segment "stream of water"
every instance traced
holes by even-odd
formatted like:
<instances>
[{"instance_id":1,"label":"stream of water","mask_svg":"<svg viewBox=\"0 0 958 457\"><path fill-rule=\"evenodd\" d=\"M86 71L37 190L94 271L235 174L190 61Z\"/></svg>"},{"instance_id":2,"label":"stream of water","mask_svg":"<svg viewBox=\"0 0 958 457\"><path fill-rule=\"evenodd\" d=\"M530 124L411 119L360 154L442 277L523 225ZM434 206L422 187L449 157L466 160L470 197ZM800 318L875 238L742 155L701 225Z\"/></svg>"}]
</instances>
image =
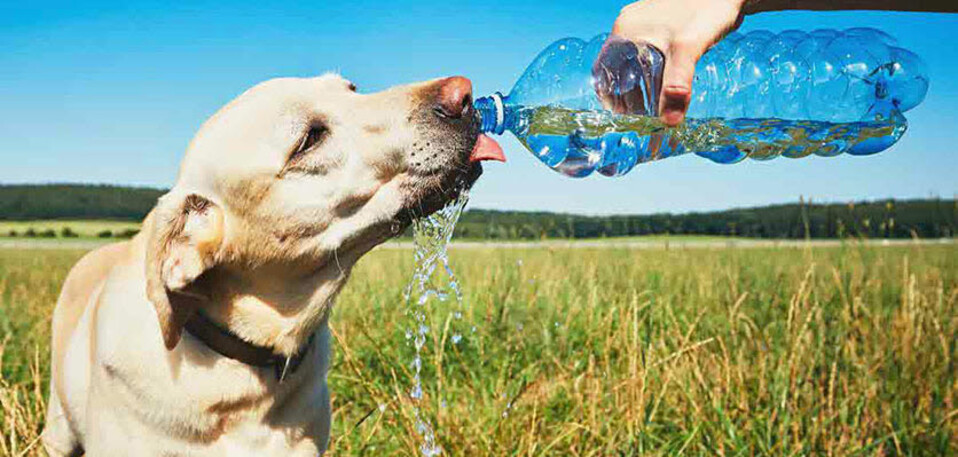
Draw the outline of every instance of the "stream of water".
<instances>
[{"instance_id":1,"label":"stream of water","mask_svg":"<svg viewBox=\"0 0 958 457\"><path fill-rule=\"evenodd\" d=\"M457 301L452 315L457 321L462 319L462 296L457 279L449 264L447 248L457 222L468 200L467 192L463 191L460 197L429 217L417 219L413 224L415 271L404 292L404 301L409 323L405 335L408 344L412 344L415 351L410 366L413 372L413 383L408 393L412 400L415 424L415 428L421 439L420 452L425 457L437 456L443 452L437 441L436 433L428 418L422 412L423 388L422 375L424 346L431 331L427 317L431 305L447 301L451 298ZM458 344L462 337L458 330L450 337L453 344Z\"/></svg>"}]
</instances>

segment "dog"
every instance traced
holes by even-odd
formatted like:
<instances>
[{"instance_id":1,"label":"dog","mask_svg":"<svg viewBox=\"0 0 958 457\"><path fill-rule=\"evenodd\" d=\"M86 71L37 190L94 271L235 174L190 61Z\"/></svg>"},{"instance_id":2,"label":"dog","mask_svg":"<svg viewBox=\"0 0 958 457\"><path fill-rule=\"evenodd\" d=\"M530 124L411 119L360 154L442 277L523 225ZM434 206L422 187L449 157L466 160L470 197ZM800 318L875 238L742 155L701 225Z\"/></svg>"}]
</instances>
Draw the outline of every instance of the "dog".
<instances>
[{"instance_id":1,"label":"dog","mask_svg":"<svg viewBox=\"0 0 958 457\"><path fill-rule=\"evenodd\" d=\"M331 74L313 78L282 78L264 82L240 95L205 122L188 147L175 184L144 220L143 230L130 241L102 247L81 259L66 279L52 319L52 374L43 443L50 456L317 456L328 447L331 413L326 377L330 359L329 313L355 262L374 247L401 232L416 218L433 213L477 180L483 160L504 160L501 147L479 131L479 116L472 107L471 82L459 76L393 88L374 94L360 94L347 79Z\"/></svg>"}]
</instances>

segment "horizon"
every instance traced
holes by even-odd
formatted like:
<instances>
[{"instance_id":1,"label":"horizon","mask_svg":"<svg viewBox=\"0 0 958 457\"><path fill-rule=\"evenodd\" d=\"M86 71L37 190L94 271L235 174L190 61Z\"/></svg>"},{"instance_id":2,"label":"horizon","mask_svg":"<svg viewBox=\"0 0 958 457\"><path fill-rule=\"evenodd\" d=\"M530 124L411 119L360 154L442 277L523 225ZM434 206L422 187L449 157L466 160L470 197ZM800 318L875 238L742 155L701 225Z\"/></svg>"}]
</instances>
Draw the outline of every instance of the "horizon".
<instances>
[{"instance_id":1,"label":"horizon","mask_svg":"<svg viewBox=\"0 0 958 457\"><path fill-rule=\"evenodd\" d=\"M274 76L309 76L331 70L343 73L366 93L437 76L462 74L473 80L476 97L498 90L506 93L540 49L564 35L585 37L608 31L624 2L602 0L587 7L572 1L529 2L518 5L503 0L436 5L413 1L267 6L248 1L222 9L209 2L171 7L160 2L47 3L41 8L14 4L0 7L0 65L10 70L0 77L0 160L0 183L66 182L167 188L173 183L183 151L202 121L249 86ZM941 45L958 37L958 15L914 13L850 12L826 13L785 12L748 17L740 30L878 27L897 37L901 46L919 54L928 65L931 84L925 103L906 114L910 128L896 147L874 156L747 161L736 165L715 165L702 158L686 156L638 166L626 177L575 180L561 176L539 163L511 136L498 137L510 162L490 165L473 190L471 206L476 209L551 212L591 215L710 212L799 202L799 198L826 203L954 197L958 192L956 146L958 142L958 80L958 47Z\"/></svg>"},{"instance_id":2,"label":"horizon","mask_svg":"<svg viewBox=\"0 0 958 457\"><path fill-rule=\"evenodd\" d=\"M798 199L750 206L735 206L706 210L691 210L685 211L671 210L652 212L618 213L602 213L572 212L561 210L529 210L500 208L478 207L470 203L466 207L464 211L516 212L521 213L542 213L560 216L564 215L589 218L596 217L625 217L667 215L679 216L737 211L757 210L776 207L796 205L812 206L817 205L865 205L893 201L897 203L904 203L936 200L958 203L958 194L948 197L937 195L923 197L887 198L823 201L811 199L800 195ZM145 185L128 185L112 183L76 182L45 182L23 183L8 183L0 182L0 188L21 186L26 187L58 186L101 187L114 187L135 190L150 190L165 192L170 189Z\"/></svg>"}]
</instances>

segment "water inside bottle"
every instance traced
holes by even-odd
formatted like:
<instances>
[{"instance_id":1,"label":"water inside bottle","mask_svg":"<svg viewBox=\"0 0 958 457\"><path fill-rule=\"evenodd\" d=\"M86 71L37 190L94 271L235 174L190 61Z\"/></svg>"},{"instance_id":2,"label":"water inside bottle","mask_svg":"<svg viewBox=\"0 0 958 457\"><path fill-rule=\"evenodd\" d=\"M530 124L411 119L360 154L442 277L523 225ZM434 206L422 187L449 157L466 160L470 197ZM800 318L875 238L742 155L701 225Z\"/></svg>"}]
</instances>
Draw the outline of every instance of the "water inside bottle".
<instances>
[{"instance_id":1,"label":"water inside bottle","mask_svg":"<svg viewBox=\"0 0 958 457\"><path fill-rule=\"evenodd\" d=\"M422 414L423 382L422 378L423 352L430 330L428 318L429 307L448 301L451 297L455 302L451 316L456 322L463 318L463 300L458 281L449 264L447 247L459 219L468 200L468 192L462 191L459 197L429 217L417 219L413 223L415 271L404 293L406 313L410 321L405 334L408 344L412 344L415 353L409 367L413 370L413 384L408 392L413 404L415 428L421 439L420 452L425 457L441 455L442 449L437 442L436 433L428 418ZM459 344L463 336L457 330L451 337L452 344Z\"/></svg>"},{"instance_id":2,"label":"water inside bottle","mask_svg":"<svg viewBox=\"0 0 958 457\"><path fill-rule=\"evenodd\" d=\"M614 114L608 111L588 110L574 110L552 106L520 108L515 133L537 157L549 166L569 176L584 177L595 171L608 176L623 175L639 164L691 152L719 163L735 163L744 159L769 160L780 156L798 158L813 155L828 157L844 153L855 155L870 155L886 149L898 141L907 128L907 120L896 110L887 110L890 114L865 121L844 123L770 118L756 119L688 119L679 127L669 128L652 116Z\"/></svg>"}]
</instances>

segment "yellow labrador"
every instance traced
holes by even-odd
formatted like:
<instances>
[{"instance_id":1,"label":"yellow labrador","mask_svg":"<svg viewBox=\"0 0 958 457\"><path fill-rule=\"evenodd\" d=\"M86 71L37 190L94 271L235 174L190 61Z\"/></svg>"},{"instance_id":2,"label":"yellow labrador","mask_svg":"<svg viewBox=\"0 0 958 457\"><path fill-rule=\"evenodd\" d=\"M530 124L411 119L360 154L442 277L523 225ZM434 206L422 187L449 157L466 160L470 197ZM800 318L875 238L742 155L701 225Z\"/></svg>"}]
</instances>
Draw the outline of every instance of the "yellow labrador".
<instances>
[{"instance_id":1,"label":"yellow labrador","mask_svg":"<svg viewBox=\"0 0 958 457\"><path fill-rule=\"evenodd\" d=\"M460 76L394 88L377 94L359 95L352 84L335 74L316 78L270 80L249 90L208 119L189 146L176 183L145 220L142 232L131 241L107 246L84 257L67 277L53 317L51 393L43 441L51 456L316 456L326 449L331 423L326 376L329 363L328 314L356 259L406 227L412 218L435 211L480 176L479 160L503 158L496 142L478 132L478 118L471 106L471 83Z\"/></svg>"}]
</instances>

